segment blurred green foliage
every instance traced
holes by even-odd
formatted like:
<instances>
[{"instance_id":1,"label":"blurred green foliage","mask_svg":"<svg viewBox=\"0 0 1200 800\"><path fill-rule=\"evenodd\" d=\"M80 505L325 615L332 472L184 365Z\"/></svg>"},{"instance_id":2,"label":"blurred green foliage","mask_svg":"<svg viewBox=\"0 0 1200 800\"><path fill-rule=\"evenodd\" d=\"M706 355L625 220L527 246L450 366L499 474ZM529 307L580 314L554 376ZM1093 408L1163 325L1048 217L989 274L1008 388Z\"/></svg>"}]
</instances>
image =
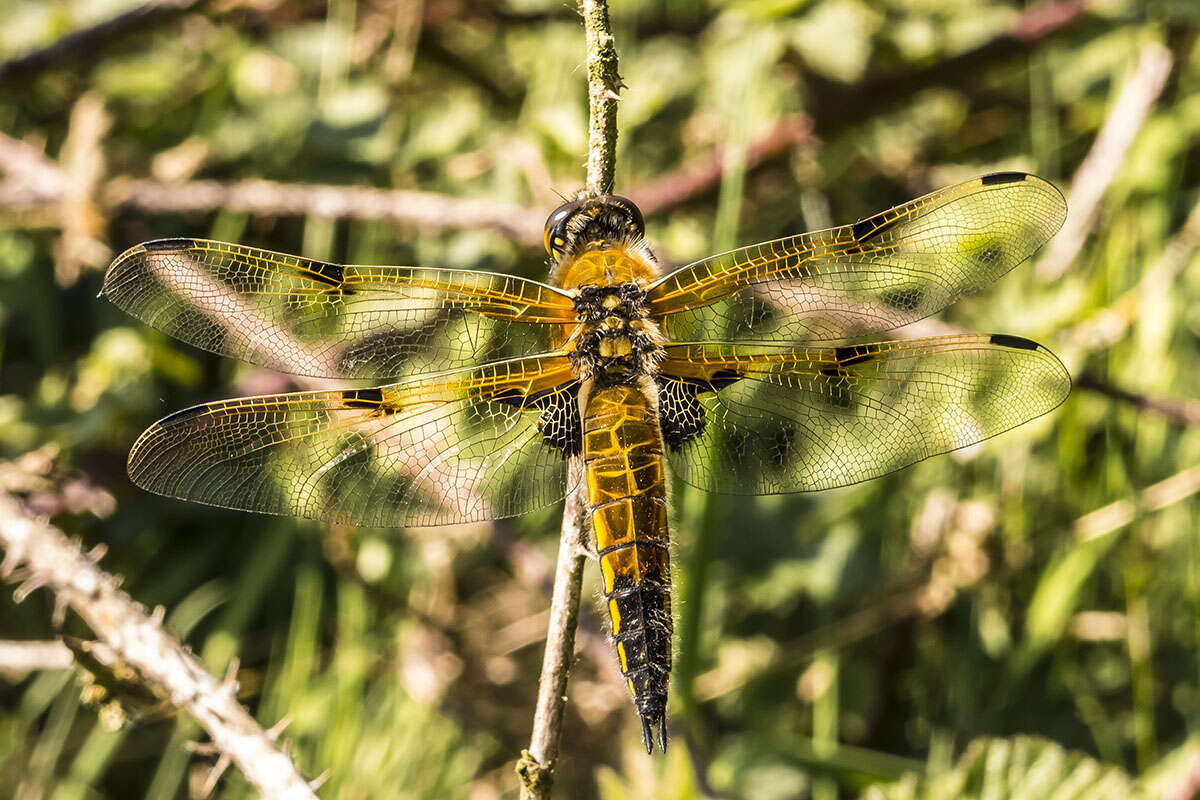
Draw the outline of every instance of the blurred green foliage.
<instances>
[{"instance_id":1,"label":"blurred green foliage","mask_svg":"<svg viewBox=\"0 0 1200 800\"><path fill-rule=\"evenodd\" d=\"M1138 506L1141 491L1200 462L1196 426L1087 388L1053 413L991 442L861 485L810 496L738 498L674 491L679 649L672 708L675 746L665 760L641 755L634 715L607 650L586 649L573 676L558 784L561 797L835 797L871 790L870 797L1037 796L973 773L994 752L1033 747L1059 772L1080 764L1118 780L1183 786L1200 717L1200 527L1195 496ZM1200 8L1187 0L1112 0L1051 4L1075 15L1055 33L992 48L1036 5L984 0L613 0L612 12L624 80L617 191L638 187L724 148L719 184L647 220L664 260L680 263L729 247L859 218L942 185L1001 168L1033 170L1067 189L1145 43L1163 42L1175 56L1171 78L1106 190L1093 233L1061 278L1041 281L1030 264L943 315L952 326L1032 336L1058 352L1073 373L1134 394L1183 402L1200 394L1200 269L1181 228L1200 195ZM6 208L0 217L0 457L56 444L64 465L117 495L112 516L60 515L58 525L110 550L104 564L139 602L168 608L167 622L220 675L236 656L244 700L266 727L290 714L286 735L305 774L331 770L322 797L489 798L514 794L513 759L528 740L549 593L512 559L512 542L531 545L537 564L553 559L557 510L481 526L406 532L355 531L192 506L140 493L123 477L126 448L153 418L211 397L287 389L285 380L175 344L95 299L102 272L88 268L76 282L55 274L60 225ZM101 149L108 175L178 180L251 178L414 189L550 209L582 183L586 128L582 25L562 0L330 0L223 0L115 38L84 58L9 81L0 93L0 131L59 155L79 97L99 97L112 121ZM45 672L0 683L0 783L17 798L189 797L212 765L183 747L200 732L183 717L105 731L64 672ZM377 221L113 210L96 235L113 253L150 237L205 236L351 262L477 267L543 277L543 254L484 229L431 232ZM0 58L11 59L133 7L123 0L3 0ZM38 593L19 605L2 594L2 638L49 639L52 599ZM748 166L751 145L795 114L811 120L815 140ZM1086 539L1074 521L1118 502L1132 520ZM1172 241L1186 258L1164 281L1150 270ZM238 774L219 784L221 798L253 794ZM587 608L584 631L600 642L601 616ZM1030 733L1056 744L1007 739Z\"/></svg>"}]
</instances>

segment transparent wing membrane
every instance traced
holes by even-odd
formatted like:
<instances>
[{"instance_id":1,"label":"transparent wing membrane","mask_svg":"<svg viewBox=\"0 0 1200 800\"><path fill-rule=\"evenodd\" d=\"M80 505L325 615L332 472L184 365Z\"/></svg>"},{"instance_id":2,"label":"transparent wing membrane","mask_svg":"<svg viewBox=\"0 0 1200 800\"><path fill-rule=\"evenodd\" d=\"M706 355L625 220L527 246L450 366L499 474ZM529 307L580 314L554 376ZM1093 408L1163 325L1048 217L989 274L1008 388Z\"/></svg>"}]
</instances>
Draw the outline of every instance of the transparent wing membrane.
<instances>
[{"instance_id":1,"label":"transparent wing membrane","mask_svg":"<svg viewBox=\"0 0 1200 800\"><path fill-rule=\"evenodd\" d=\"M724 339L792 343L850 338L894 328L921 319L988 285L1033 254L1061 227L1067 213L1059 190L1040 178L1022 173L997 173L949 187L853 224L767 242L716 255L684 267L663 278L650 288L647 301L652 315L665 315L662 326L670 339L695 341Z\"/></svg>"},{"instance_id":2,"label":"transparent wing membrane","mask_svg":"<svg viewBox=\"0 0 1200 800\"><path fill-rule=\"evenodd\" d=\"M123 310L174 337L200 348L285 372L322 377L382 378L447 369L548 350L548 323L574 323L572 298L555 288L513 276L464 270L379 266L344 266L232 244L198 239L168 239L141 244L120 255L106 274L103 293Z\"/></svg>"},{"instance_id":3,"label":"transparent wing membrane","mask_svg":"<svg viewBox=\"0 0 1200 800\"><path fill-rule=\"evenodd\" d=\"M102 290L116 305L166 333L204 349L286 372L325 377L407 377L380 388L298 393L222 401L186 409L157 422L134 444L128 472L137 484L156 493L224 507L372 526L434 525L514 516L555 502L566 491L565 457L581 451L578 366L604 349L577 333L581 322L571 293L514 276L462 270L334 264L197 238L147 242L125 252L111 265ZM658 381L663 440L674 471L694 487L719 492L762 494L817 490L857 483L1000 433L1053 409L1070 393L1070 379L1057 357L1033 341L1006 335L970 335L835 346L842 341L914 322L991 283L1033 254L1062 225L1067 211L1060 192L1040 178L1012 171L967 181L850 225L741 248L685 266L648 287L644 308L667 337Z\"/></svg>"},{"instance_id":4,"label":"transparent wing membrane","mask_svg":"<svg viewBox=\"0 0 1200 800\"><path fill-rule=\"evenodd\" d=\"M566 471L563 454L546 446L538 425L539 410L551 397L574 404L573 374L565 357L534 357L404 381L380 388L298 393L228 400L189 408L158 421L139 438L129 455L129 475L139 486L156 493L222 507L372 526L420 526L485 520L521 514L553 503L565 494Z\"/></svg>"},{"instance_id":5,"label":"transparent wing membrane","mask_svg":"<svg viewBox=\"0 0 1200 800\"><path fill-rule=\"evenodd\" d=\"M718 343L668 344L662 381L666 409L678 408L690 416L684 428L700 432L667 454L673 469L689 484L709 491L740 494L765 494L828 489L874 478L924 459L987 439L1053 409L1069 395L1070 378L1058 359L1044 347L1023 338L1001 335L967 335L831 347L796 347Z\"/></svg>"}]
</instances>

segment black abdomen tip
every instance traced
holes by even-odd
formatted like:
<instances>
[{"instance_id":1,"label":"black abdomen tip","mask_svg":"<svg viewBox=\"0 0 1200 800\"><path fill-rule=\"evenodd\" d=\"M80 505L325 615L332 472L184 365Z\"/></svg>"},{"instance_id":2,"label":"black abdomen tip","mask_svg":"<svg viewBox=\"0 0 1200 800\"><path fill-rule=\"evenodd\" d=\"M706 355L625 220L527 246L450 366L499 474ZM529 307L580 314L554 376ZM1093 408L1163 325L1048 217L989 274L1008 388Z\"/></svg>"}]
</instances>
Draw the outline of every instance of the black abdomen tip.
<instances>
[{"instance_id":1,"label":"black abdomen tip","mask_svg":"<svg viewBox=\"0 0 1200 800\"><path fill-rule=\"evenodd\" d=\"M643 728L643 741L649 755L653 753L656 732L660 750L665 753L667 748L666 717L665 704L666 706L666 695L650 695L640 697L635 701L638 713L641 719Z\"/></svg>"}]
</instances>

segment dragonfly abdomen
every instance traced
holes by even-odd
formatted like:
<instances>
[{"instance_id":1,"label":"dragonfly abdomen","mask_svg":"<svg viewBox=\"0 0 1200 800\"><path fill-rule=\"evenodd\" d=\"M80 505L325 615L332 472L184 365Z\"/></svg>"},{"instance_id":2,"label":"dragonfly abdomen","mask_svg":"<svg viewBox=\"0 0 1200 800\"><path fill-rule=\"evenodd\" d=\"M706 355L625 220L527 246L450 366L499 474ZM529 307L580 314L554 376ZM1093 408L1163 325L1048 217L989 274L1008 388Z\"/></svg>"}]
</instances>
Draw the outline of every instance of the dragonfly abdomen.
<instances>
[{"instance_id":1,"label":"dragonfly abdomen","mask_svg":"<svg viewBox=\"0 0 1200 800\"><path fill-rule=\"evenodd\" d=\"M650 750L657 730L661 748L665 748L665 710L671 661L671 637L672 629L666 500L661 437L657 415L647 394L637 385L616 385L590 389L584 412L584 453L590 510L614 641L621 668L642 721L646 747Z\"/></svg>"}]
</instances>

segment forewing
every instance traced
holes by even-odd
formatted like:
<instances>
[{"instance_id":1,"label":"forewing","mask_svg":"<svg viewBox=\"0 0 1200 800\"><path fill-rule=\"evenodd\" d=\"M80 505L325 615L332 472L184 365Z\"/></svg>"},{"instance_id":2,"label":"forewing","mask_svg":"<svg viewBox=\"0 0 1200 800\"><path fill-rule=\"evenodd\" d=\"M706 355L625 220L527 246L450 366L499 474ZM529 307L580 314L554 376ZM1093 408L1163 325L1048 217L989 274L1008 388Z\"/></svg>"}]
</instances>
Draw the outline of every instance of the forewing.
<instances>
[{"instance_id":1,"label":"forewing","mask_svg":"<svg viewBox=\"0 0 1200 800\"><path fill-rule=\"evenodd\" d=\"M796 343L858 337L915 322L988 285L1030 256L1060 228L1066 216L1065 202L1056 188L1042 179L1022 173L997 173L949 187L850 225L776 240L716 255L677 270L652 285L647 295L651 315L663 315L662 325L669 338L679 341L736 340Z\"/></svg>"},{"instance_id":2,"label":"forewing","mask_svg":"<svg viewBox=\"0 0 1200 800\"><path fill-rule=\"evenodd\" d=\"M144 243L124 252L109 268L102 293L123 310L174 337L200 348L285 372L322 377L381 378L447 369L547 350L550 325L574 322L572 298L553 287L504 274L445 269L378 266L344 266L233 244L197 239L170 239Z\"/></svg>"},{"instance_id":3,"label":"forewing","mask_svg":"<svg viewBox=\"0 0 1200 800\"><path fill-rule=\"evenodd\" d=\"M668 461L684 481L704 490L738 494L768 494L829 489L878 477L926 458L987 439L1056 408L1070 393L1070 377L1056 357L1047 349L1024 338L1002 335L966 335L854 345L836 348L764 346L696 343L667 345L659 402L664 414L678 414L684 426L701 432L668 452ZM673 428L668 417L663 430Z\"/></svg>"},{"instance_id":4,"label":"forewing","mask_svg":"<svg viewBox=\"0 0 1200 800\"><path fill-rule=\"evenodd\" d=\"M193 407L159 420L138 439L129 456L129 474L135 483L151 492L217 506L367 526L417 526L467 522L518 515L550 504L564 496L566 475L564 455L548 446L538 428L539 409L556 400L574 407L577 389L567 358L538 356L406 381L375 389L308 392L228 400Z\"/></svg>"}]
</instances>

